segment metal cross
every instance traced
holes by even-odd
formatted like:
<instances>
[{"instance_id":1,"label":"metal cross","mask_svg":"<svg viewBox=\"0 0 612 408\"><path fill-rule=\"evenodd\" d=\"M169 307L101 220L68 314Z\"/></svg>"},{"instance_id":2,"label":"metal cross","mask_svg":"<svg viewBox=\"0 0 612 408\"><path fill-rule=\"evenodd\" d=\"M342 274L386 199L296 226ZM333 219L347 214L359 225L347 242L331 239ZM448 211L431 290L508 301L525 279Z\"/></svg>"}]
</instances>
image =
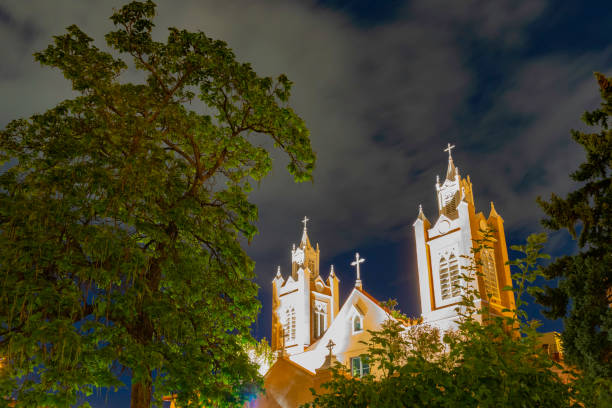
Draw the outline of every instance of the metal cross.
<instances>
[{"instance_id":1,"label":"metal cross","mask_svg":"<svg viewBox=\"0 0 612 408\"><path fill-rule=\"evenodd\" d=\"M332 355L332 350L333 348L336 344L330 339L326 347L327 349L328 347L330 358Z\"/></svg>"},{"instance_id":2,"label":"metal cross","mask_svg":"<svg viewBox=\"0 0 612 408\"><path fill-rule=\"evenodd\" d=\"M306 230L307 226L307 222L310 220L305 216L303 220L301 221L304 225L304 230Z\"/></svg>"},{"instance_id":3,"label":"metal cross","mask_svg":"<svg viewBox=\"0 0 612 408\"><path fill-rule=\"evenodd\" d=\"M455 145L451 145L449 142L446 149L444 149L445 153L447 150L449 154L449 157L451 157L451 150L456 147Z\"/></svg>"},{"instance_id":4,"label":"metal cross","mask_svg":"<svg viewBox=\"0 0 612 408\"><path fill-rule=\"evenodd\" d=\"M360 267L359 265L365 261L365 258L360 258L359 253L356 253L355 257L355 261L351 263L351 266L356 266L357 277L357 281L360 282Z\"/></svg>"}]
</instances>

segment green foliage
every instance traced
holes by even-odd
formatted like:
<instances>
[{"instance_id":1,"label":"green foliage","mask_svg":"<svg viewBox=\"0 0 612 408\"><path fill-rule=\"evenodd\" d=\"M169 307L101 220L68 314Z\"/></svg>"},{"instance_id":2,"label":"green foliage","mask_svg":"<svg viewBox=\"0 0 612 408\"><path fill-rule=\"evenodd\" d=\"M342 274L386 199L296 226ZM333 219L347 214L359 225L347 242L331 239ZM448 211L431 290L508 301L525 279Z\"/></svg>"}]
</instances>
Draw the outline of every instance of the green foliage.
<instances>
[{"instance_id":1,"label":"green foliage","mask_svg":"<svg viewBox=\"0 0 612 408\"><path fill-rule=\"evenodd\" d=\"M542 223L553 231L566 228L579 244L579 251L576 255L559 257L543 270L545 277L558 282L558 287L545 287L543 293L536 294L537 301L548 309L544 312L550 318L563 318L564 328L562 338L566 360L580 368L587 375L604 378L612 378L612 282L612 130L609 122L612 117L612 79L596 73L603 101L599 109L583 114L582 121L594 128L592 133L572 130L572 138L586 150L586 160L570 177L580 186L563 198L553 193L548 201L539 198L538 202L548 217Z\"/></svg>"},{"instance_id":2,"label":"green foliage","mask_svg":"<svg viewBox=\"0 0 612 408\"><path fill-rule=\"evenodd\" d=\"M537 406L566 407L579 406L581 396L571 385L565 384L551 368L559 368L539 347L535 326L519 319L517 312L506 317L494 316L488 310L475 307L481 295L473 284L476 276L477 264L474 258L464 278L466 282L459 310L462 316L456 330L441 335L438 331L424 325L407 328L397 321L389 319L379 331L370 331L369 354L371 362L378 371L378 376L371 375L360 379L347 377L341 367L336 367L331 381L324 385L325 392L314 395L314 400L307 407L500 407L528 407ZM515 281L529 281L537 274L534 260L538 260L543 237L534 235L523 249L527 257L513 263L519 267L514 276ZM486 246L486 238L477 242L476 253Z\"/></svg>"},{"instance_id":3,"label":"green foliage","mask_svg":"<svg viewBox=\"0 0 612 408\"><path fill-rule=\"evenodd\" d=\"M277 358L277 354L271 347L267 339L264 338L259 341L255 341L254 343L247 348L247 352L252 356L252 360L254 360L258 365L262 365L268 367L272 366L275 362Z\"/></svg>"},{"instance_id":4,"label":"green foliage","mask_svg":"<svg viewBox=\"0 0 612 408\"><path fill-rule=\"evenodd\" d=\"M410 318L399 310L397 308L398 303L396 299L389 299L386 301L380 302L380 306L381 306L394 318L400 320L409 320Z\"/></svg>"},{"instance_id":5,"label":"green foliage","mask_svg":"<svg viewBox=\"0 0 612 408\"><path fill-rule=\"evenodd\" d=\"M151 35L155 5L150 1L128 3L111 17L117 28L105 38L114 55L96 48L89 37L74 25L35 58L42 64L59 69L79 95L29 119L13 120L0 134L0 163L12 165L0 178L0 355L8 357L7 374L0 381L0 395L12 395L20 406L69 406L98 387L121 388L120 374L132 375L132 407L159 405L162 395L175 395L180 406L243 406L244 390L261 381L246 351L253 340L248 331L259 310L252 263L238 241L254 239L257 208L247 200L251 182L261 180L271 169L270 153L258 142L268 137L289 157L288 169L297 181L310 180L315 159L304 122L287 105L292 83L283 75L275 79L257 76L249 64L239 63L225 43L202 34L171 28L166 42L155 42ZM129 63L113 55L127 57L141 81L131 84L122 77Z\"/></svg>"},{"instance_id":6,"label":"green foliage","mask_svg":"<svg viewBox=\"0 0 612 408\"><path fill-rule=\"evenodd\" d=\"M516 308L514 311L515 318L518 318L522 324L526 323L528 318L526 310L523 308L527 305L527 301L522 297L526 293L533 296L543 292L541 287L533 285L537 277L542 276L541 270L539 266L540 259L550 259L549 255L541 252L547 239L546 233L528 235L527 241L525 245L515 245L511 246L512 250L523 254L525 258L519 258L509 261L509 264L518 268L519 272L512 275L514 286L515 302ZM505 288L507 291L511 288Z\"/></svg>"}]
</instances>

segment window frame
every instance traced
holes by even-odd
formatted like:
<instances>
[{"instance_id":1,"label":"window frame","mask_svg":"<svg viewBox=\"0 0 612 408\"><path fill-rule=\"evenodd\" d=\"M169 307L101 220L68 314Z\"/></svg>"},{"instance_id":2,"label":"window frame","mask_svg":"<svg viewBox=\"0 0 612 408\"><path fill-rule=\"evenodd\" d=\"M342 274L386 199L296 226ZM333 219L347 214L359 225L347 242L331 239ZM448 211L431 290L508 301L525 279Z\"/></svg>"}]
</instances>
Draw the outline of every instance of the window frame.
<instances>
[{"instance_id":1,"label":"window frame","mask_svg":"<svg viewBox=\"0 0 612 408\"><path fill-rule=\"evenodd\" d=\"M315 302L313 309L313 337L316 339L321 338L327 330L327 305L319 302Z\"/></svg>"},{"instance_id":2,"label":"window frame","mask_svg":"<svg viewBox=\"0 0 612 408\"><path fill-rule=\"evenodd\" d=\"M351 320L352 333L355 334L363 332L363 317L358 314L355 314ZM359 325L358 329L355 328L356 324L355 324L358 320Z\"/></svg>"},{"instance_id":3,"label":"window frame","mask_svg":"<svg viewBox=\"0 0 612 408\"><path fill-rule=\"evenodd\" d=\"M355 356L350 358L351 372L351 376L354 378L362 378L365 376L370 374L370 368L368 359L366 355ZM355 376L356 370L358 375ZM356 367L356 363L358 363L358 367Z\"/></svg>"},{"instance_id":4,"label":"window frame","mask_svg":"<svg viewBox=\"0 0 612 408\"><path fill-rule=\"evenodd\" d=\"M461 299L461 295L465 290L468 284L463 278L466 268L465 262L462 258L462 251L460 247L460 242L456 241L460 238L457 231L446 237L440 242L435 242L435 245L431 245L431 261L435 307L440 308L458 303ZM448 284L445 288L447 289L447 296L443 298L443 284L446 283L442 278L441 273L445 273ZM457 289L453 293L453 282L457 285Z\"/></svg>"},{"instance_id":5,"label":"window frame","mask_svg":"<svg viewBox=\"0 0 612 408\"><path fill-rule=\"evenodd\" d=\"M499 300L501 296L499 285L499 280L497 276L497 269L495 259L495 254L493 249L489 248L485 248L482 255L482 262L483 282L486 296L491 295L491 299ZM493 287L493 291L489 292L489 287Z\"/></svg>"}]
</instances>

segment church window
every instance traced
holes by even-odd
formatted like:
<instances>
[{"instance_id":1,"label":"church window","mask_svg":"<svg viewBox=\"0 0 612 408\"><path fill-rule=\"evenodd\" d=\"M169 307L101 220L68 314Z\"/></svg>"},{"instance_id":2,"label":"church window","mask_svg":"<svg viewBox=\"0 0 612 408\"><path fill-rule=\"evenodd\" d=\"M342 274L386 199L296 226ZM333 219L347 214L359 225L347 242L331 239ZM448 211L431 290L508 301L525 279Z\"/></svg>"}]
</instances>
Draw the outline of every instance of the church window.
<instances>
[{"instance_id":1,"label":"church window","mask_svg":"<svg viewBox=\"0 0 612 408\"><path fill-rule=\"evenodd\" d=\"M461 291L460 282L460 271L457 257L452 253L447 260L444 256L440 258L439 267L440 286L442 301L459 295Z\"/></svg>"},{"instance_id":2,"label":"church window","mask_svg":"<svg viewBox=\"0 0 612 408\"><path fill-rule=\"evenodd\" d=\"M370 370L369 366L369 362L367 356L363 355L364 356L360 356L351 358L351 370L352 376L357 378L362 377L369 374Z\"/></svg>"},{"instance_id":3,"label":"church window","mask_svg":"<svg viewBox=\"0 0 612 408\"><path fill-rule=\"evenodd\" d=\"M327 316L326 309L325 305L321 304L316 304L314 309L313 324L313 332L315 338L320 338L324 333L326 329L326 324Z\"/></svg>"},{"instance_id":4,"label":"church window","mask_svg":"<svg viewBox=\"0 0 612 408\"><path fill-rule=\"evenodd\" d=\"M497 278L496 268L494 256L493 251L489 249L483 251L482 263L483 269L483 277L485 288L486 294L498 299L500 298L499 288Z\"/></svg>"},{"instance_id":5,"label":"church window","mask_svg":"<svg viewBox=\"0 0 612 408\"><path fill-rule=\"evenodd\" d=\"M355 333L359 332L363 330L363 324L361 316L357 315L353 317L353 333Z\"/></svg>"},{"instance_id":6,"label":"church window","mask_svg":"<svg viewBox=\"0 0 612 408\"><path fill-rule=\"evenodd\" d=\"M285 338L290 342L295 342L296 336L296 316L294 308L290 308L286 310L284 327L283 325Z\"/></svg>"}]
</instances>

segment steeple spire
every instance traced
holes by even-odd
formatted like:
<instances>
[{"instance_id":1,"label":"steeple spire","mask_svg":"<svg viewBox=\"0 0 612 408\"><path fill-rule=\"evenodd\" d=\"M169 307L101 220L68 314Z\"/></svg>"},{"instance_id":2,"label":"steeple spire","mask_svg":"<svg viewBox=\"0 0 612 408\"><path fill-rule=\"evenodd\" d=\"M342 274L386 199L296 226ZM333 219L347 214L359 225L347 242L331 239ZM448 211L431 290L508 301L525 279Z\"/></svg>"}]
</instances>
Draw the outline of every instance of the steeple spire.
<instances>
[{"instance_id":1,"label":"steeple spire","mask_svg":"<svg viewBox=\"0 0 612 408\"><path fill-rule=\"evenodd\" d=\"M301 239L301 243L304 244L309 244L309 239L307 233L307 222L310 220L305 216L303 220L301 221L304 225L302 238Z\"/></svg>"},{"instance_id":2,"label":"steeple spire","mask_svg":"<svg viewBox=\"0 0 612 408\"><path fill-rule=\"evenodd\" d=\"M424 213L423 212L422 206L423 205L419 204L419 211L418 216L417 218L423 221L426 221L427 219Z\"/></svg>"},{"instance_id":3,"label":"steeple spire","mask_svg":"<svg viewBox=\"0 0 612 408\"><path fill-rule=\"evenodd\" d=\"M451 145L449 142L446 149L444 149L445 153L447 150L449 154L449 157L448 168L446 178L448 180L454 180L455 178L456 172L456 168L455 168L451 153L452 149L456 147L455 145Z\"/></svg>"},{"instance_id":4,"label":"steeple spire","mask_svg":"<svg viewBox=\"0 0 612 408\"><path fill-rule=\"evenodd\" d=\"M490 204L490 213L489 218L494 217L501 218L497 212L494 206L493 201L491 201Z\"/></svg>"}]
</instances>

